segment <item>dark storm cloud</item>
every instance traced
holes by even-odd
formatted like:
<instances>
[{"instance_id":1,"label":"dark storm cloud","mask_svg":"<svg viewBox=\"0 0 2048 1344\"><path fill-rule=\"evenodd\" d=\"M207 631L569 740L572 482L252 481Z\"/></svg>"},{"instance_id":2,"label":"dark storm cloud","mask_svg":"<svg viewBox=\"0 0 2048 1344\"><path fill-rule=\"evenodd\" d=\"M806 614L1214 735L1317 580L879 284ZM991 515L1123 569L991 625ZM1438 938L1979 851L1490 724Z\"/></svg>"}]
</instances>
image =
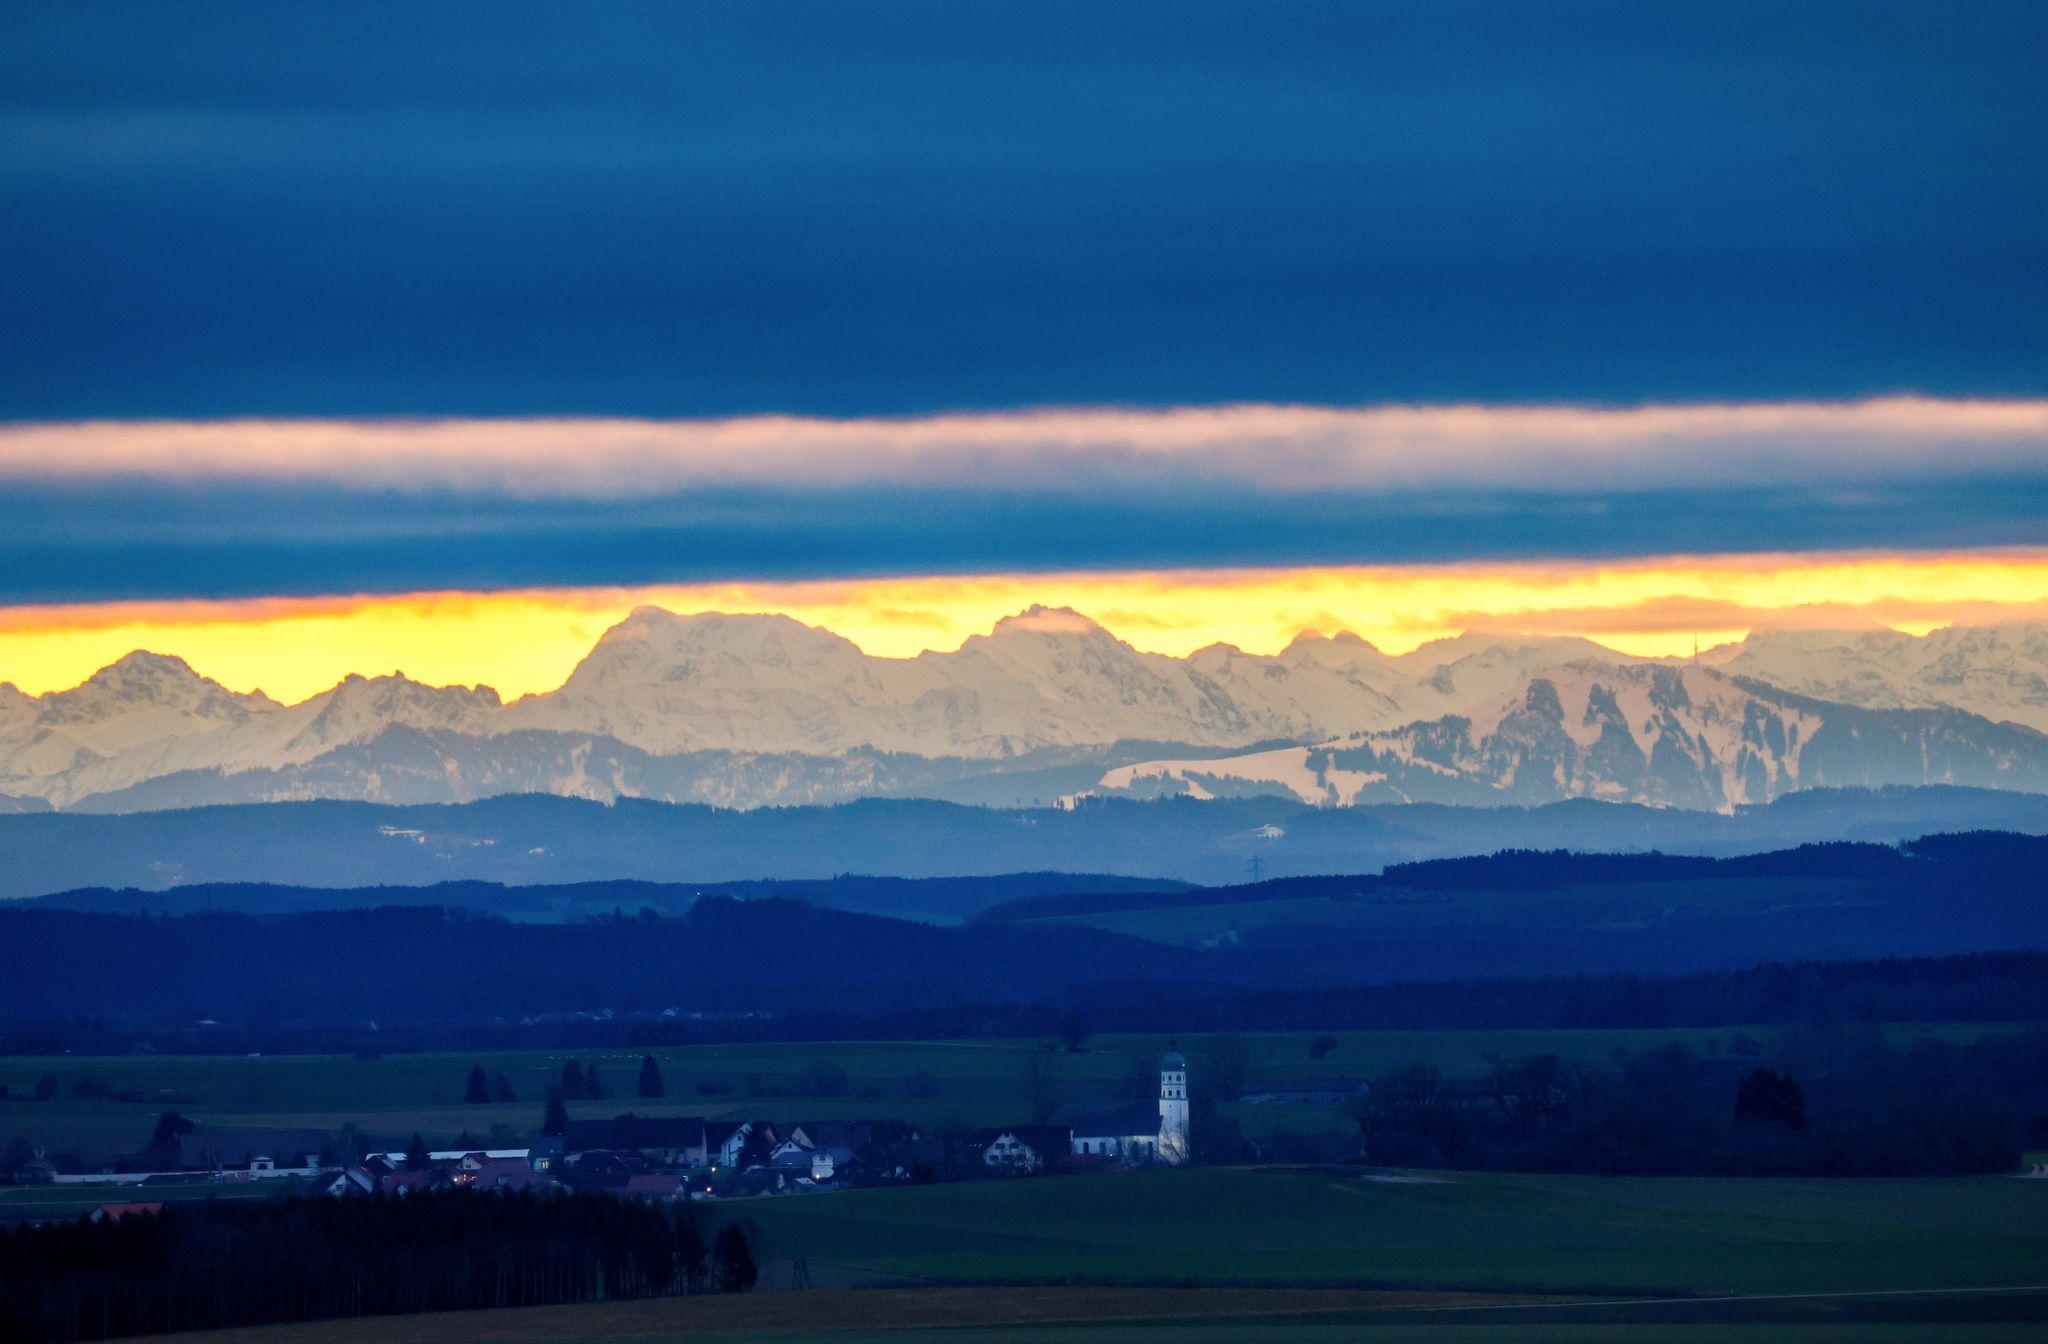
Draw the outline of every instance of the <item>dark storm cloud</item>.
<instances>
[{"instance_id":1,"label":"dark storm cloud","mask_svg":"<svg viewBox=\"0 0 2048 1344\"><path fill-rule=\"evenodd\" d=\"M275 487L12 489L0 495L0 603L72 602L111 599L628 584L736 577L781 578L1072 569L1636 556L1699 552L2048 545L2048 484L2037 478L1885 487L1818 509L1811 490L1652 491L1632 496L1419 494L1399 495L1094 492L1082 497L896 488L819 492L756 488L623 503L523 502L313 491Z\"/></svg>"},{"instance_id":2,"label":"dark storm cloud","mask_svg":"<svg viewBox=\"0 0 2048 1344\"><path fill-rule=\"evenodd\" d=\"M332 414L851 414L1039 404L1833 398L1894 390L2009 395L2048 390L2047 124L2040 72L2048 14L2039 4L1146 4L778 3L724 5L14 5L0 15L0 419Z\"/></svg>"}]
</instances>

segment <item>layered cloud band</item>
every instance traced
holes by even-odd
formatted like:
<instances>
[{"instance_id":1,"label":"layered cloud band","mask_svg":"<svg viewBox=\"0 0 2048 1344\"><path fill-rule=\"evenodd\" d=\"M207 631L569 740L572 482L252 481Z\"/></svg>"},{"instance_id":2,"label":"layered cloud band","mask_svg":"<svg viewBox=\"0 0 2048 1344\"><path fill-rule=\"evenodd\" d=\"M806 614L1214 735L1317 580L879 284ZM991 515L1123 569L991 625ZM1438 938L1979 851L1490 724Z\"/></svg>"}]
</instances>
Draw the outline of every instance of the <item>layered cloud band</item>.
<instances>
[{"instance_id":1,"label":"layered cloud band","mask_svg":"<svg viewBox=\"0 0 2048 1344\"><path fill-rule=\"evenodd\" d=\"M706 487L759 486L810 489L905 485L1055 491L1109 484L1163 492L1193 482L1275 492L1509 489L1590 493L1646 489L1793 486L2041 471L2048 462L2048 400L1968 401L1901 397L1842 403L1703 404L1620 408L1473 405L1336 408L1255 405L1157 410L1052 410L897 419L834 420L775 417L671 421L614 419L280 420L0 425L0 479L20 481L263 481L368 491L441 490L532 498L613 499L656 496Z\"/></svg>"}]
</instances>

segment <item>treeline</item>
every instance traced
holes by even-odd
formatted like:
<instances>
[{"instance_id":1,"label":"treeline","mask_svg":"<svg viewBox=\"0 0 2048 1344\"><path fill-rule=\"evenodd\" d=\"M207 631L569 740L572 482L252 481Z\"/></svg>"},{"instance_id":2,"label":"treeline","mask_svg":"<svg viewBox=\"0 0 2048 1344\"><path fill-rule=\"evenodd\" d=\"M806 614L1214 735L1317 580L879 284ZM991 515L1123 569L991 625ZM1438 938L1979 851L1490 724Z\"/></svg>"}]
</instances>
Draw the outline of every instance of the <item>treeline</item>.
<instances>
[{"instance_id":1,"label":"treeline","mask_svg":"<svg viewBox=\"0 0 2048 1344\"><path fill-rule=\"evenodd\" d=\"M759 1275L755 1247L742 1225L730 1222L713 1234L697 1210L588 1195L484 1194L454 1191L383 1197L169 1206L164 1211L0 1231L0 1338L20 1344L59 1344L140 1334L376 1315L587 1302L751 1288Z\"/></svg>"},{"instance_id":2,"label":"treeline","mask_svg":"<svg viewBox=\"0 0 2048 1344\"><path fill-rule=\"evenodd\" d=\"M2048 953L2025 951L1856 961L1770 963L1745 969L1666 976L1613 974L1432 981L1360 986L1330 985L1266 991L1193 986L1172 1000L1143 985L1094 987L1069 999L1092 1021L1123 1031L1423 1030L1585 1028L1666 1028L1903 1021L2048 1021Z\"/></svg>"},{"instance_id":3,"label":"treeline","mask_svg":"<svg viewBox=\"0 0 2048 1344\"><path fill-rule=\"evenodd\" d=\"M789 898L823 907L904 918L958 919L987 905L1041 894L1080 891L1108 893L1185 890L1189 884L1168 880L1081 873L1023 872L985 876L904 878L846 874L824 879L759 879L702 883L626 880L517 884L469 880L413 885L333 887L254 882L193 883L165 889L84 887L21 900L24 906L101 913L176 915L216 912L277 915L327 910L438 907L545 922L565 922L564 912L611 909L634 912L649 907L666 916L682 915L702 896L725 896L745 900Z\"/></svg>"},{"instance_id":4,"label":"treeline","mask_svg":"<svg viewBox=\"0 0 2048 1344\"><path fill-rule=\"evenodd\" d=\"M2033 882L2048 854L2048 838L1983 831L1927 836L1895 846L1852 842L1812 843L1784 850L1729 857L1658 853L1592 853L1568 850L1508 849L1489 854L1392 864L1377 874L1304 876L1181 891L1080 890L1026 895L989 906L975 917L976 922L1003 923L1134 910L1181 908L1317 898L1344 900L1396 899L1417 894L1464 892L1540 892L1569 887L1790 878L1913 883L1932 876L1935 864L1942 865L1941 879L1999 883Z\"/></svg>"},{"instance_id":5,"label":"treeline","mask_svg":"<svg viewBox=\"0 0 2048 1344\"><path fill-rule=\"evenodd\" d=\"M915 1004L1058 992L1076 984L1120 978L1185 979L1197 965L1193 953L1083 928L1037 928L1020 931L947 928L772 899L705 897L678 919L648 911L569 925L522 924L456 910L400 907L263 916L223 913L153 917L0 906L0 1014L48 1019L80 1015L151 1022L486 1020L600 1009L774 1010L823 1001Z\"/></svg>"},{"instance_id":6,"label":"treeline","mask_svg":"<svg viewBox=\"0 0 2048 1344\"><path fill-rule=\"evenodd\" d=\"M2011 1171L2025 1145L2048 1137L2048 1033L1986 1037L1968 1045L1924 1039L1905 1051L1889 1048L1876 1030L1791 1033L1764 1059L1748 1051L1707 1058L1680 1044L1638 1054L1611 1063L1562 1060L1553 1055L1498 1061L1479 1085L1453 1083L1421 1063L1384 1073L1352 1111L1364 1152L1372 1161L1399 1166L1667 1175L1870 1176L1945 1175Z\"/></svg>"},{"instance_id":7,"label":"treeline","mask_svg":"<svg viewBox=\"0 0 2048 1344\"><path fill-rule=\"evenodd\" d=\"M1258 921L1210 952L1124 936L1079 924L1028 920L945 927L778 900L703 896L681 917L621 909L575 925L535 925L447 909L398 907L284 914L128 915L0 905L0 1018L106 1020L172 1034L201 1021L242 1028L336 1029L375 1021L385 1030L502 1022L564 1033L536 1043L575 1049L586 1023L642 1016L640 1045L671 1044L687 1022L747 1013L815 1024L828 1018L976 1018L983 1004L1014 1020L1038 1002L1129 1000L1160 1011L1188 1002L1295 1005L1298 986L1328 986L1338 998L1271 1025L1338 1026L1393 982L1468 983L1596 970L1664 977L1753 965L1767 957L1814 962L2048 947L2048 905L2040 900L2048 839L2010 835L1932 837L1902 848L1833 844L1737 859L1519 852L1394 870L1389 876L1299 879L1242 890L1254 897L1321 892L1353 903L1339 913L1293 923ZM1116 894L1087 900L1156 901L1182 898Z\"/></svg>"},{"instance_id":8,"label":"treeline","mask_svg":"<svg viewBox=\"0 0 2048 1344\"><path fill-rule=\"evenodd\" d=\"M692 1018L628 1015L519 1022L386 1022L377 1030L257 1022L242 1027L122 1028L93 1017L65 1021L0 1019L0 1054L123 1055L143 1047L163 1053L388 1054L423 1051L574 1050L671 1048L688 1044L1054 1036L1076 1014L1094 1031L1178 1033L1243 1031L1700 1027L1901 1021L2048 1021L2048 952L1998 952L1860 961L1771 963L1746 969L1661 977L1624 974L1530 977L1256 989L1201 984L1107 983L1023 1002L974 999L952 1004L893 1005L866 995L834 995L835 1008Z\"/></svg>"}]
</instances>

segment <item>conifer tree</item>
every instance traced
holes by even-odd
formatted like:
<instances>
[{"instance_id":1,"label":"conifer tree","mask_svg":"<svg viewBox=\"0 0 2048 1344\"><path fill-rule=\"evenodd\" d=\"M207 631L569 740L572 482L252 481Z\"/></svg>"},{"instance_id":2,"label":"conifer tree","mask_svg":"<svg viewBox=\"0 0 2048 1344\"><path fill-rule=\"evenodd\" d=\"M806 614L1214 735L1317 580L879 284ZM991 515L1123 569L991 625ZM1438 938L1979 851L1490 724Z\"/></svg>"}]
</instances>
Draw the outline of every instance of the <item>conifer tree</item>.
<instances>
[{"instance_id":1,"label":"conifer tree","mask_svg":"<svg viewBox=\"0 0 2048 1344\"><path fill-rule=\"evenodd\" d=\"M714 1278L720 1291L728 1293L744 1292L754 1287L758 1279L758 1268L749 1239L741 1224L729 1223L719 1233L714 1242L712 1253Z\"/></svg>"}]
</instances>

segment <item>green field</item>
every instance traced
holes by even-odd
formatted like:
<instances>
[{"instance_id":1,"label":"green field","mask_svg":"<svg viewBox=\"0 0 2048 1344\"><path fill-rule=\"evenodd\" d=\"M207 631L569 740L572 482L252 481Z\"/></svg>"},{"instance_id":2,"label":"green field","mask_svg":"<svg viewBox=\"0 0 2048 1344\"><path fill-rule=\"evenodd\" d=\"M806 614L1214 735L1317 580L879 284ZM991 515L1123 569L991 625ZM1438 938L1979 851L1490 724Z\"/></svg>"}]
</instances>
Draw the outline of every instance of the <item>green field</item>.
<instances>
[{"instance_id":1,"label":"green field","mask_svg":"<svg viewBox=\"0 0 2048 1344\"><path fill-rule=\"evenodd\" d=\"M202 1336L219 1344L592 1344L707 1336L736 1340L987 1340L1013 1344L1375 1340L1508 1341L1563 1340L1896 1341L2039 1339L2048 1318L2048 1183L2010 1179L1780 1181L1468 1175L1390 1182L1354 1170L1202 1169L993 1181L720 1204L716 1214L752 1220L764 1240L769 1284L786 1283L790 1257L805 1256L822 1290L295 1326ZM833 1282L879 1285L835 1292Z\"/></svg>"},{"instance_id":2,"label":"green field","mask_svg":"<svg viewBox=\"0 0 2048 1344\"><path fill-rule=\"evenodd\" d=\"M450 1142L463 1130L482 1141L497 1124L522 1137L535 1129L547 1089L570 1057L601 1067L609 1099L572 1103L572 1114L591 1118L625 1111L771 1119L886 1117L945 1127L1011 1123L1028 1117L1028 1061L1047 1062L1060 1100L1092 1104L1113 1100L1132 1072L1149 1067L1166 1044L1161 1036L1094 1036L1080 1053L1045 1051L1046 1041L842 1042L697 1046L656 1050L669 1095L651 1103L632 1095L641 1051L402 1054L368 1061L339 1056L223 1057L219 1056L1 1057L0 1143L19 1134L52 1149L100 1160L141 1146L159 1109L176 1109L207 1126L335 1128L350 1121L376 1135L423 1134L432 1143ZM1510 1057L1547 1052L1594 1061L1679 1041L1709 1055L1727 1050L1744 1028L1707 1030L1392 1031L1334 1033L1338 1046L1319 1062L1307 1054L1314 1032L1242 1035L1254 1077L1367 1076L1403 1063L1426 1060L1454 1076L1477 1076L1491 1055ZM1253 1135L1342 1127L1346 1120L1331 1109L1242 1105L1225 1107ZM460 1099L473 1064L506 1074L520 1101L469 1106ZM1895 1043L1927 1036L1967 1039L2010 1028L1983 1024L1886 1026ZM818 1096L809 1072L821 1060L844 1072L844 1091ZM56 1097L41 1103L29 1099L40 1076L57 1079ZM75 1087L91 1079L116 1096L79 1096ZM1771 1028L1747 1028L1745 1034L1768 1045L1778 1034ZM1199 1065L1208 1037L1182 1041Z\"/></svg>"},{"instance_id":3,"label":"green field","mask_svg":"<svg viewBox=\"0 0 2048 1344\"><path fill-rule=\"evenodd\" d=\"M1768 1293L2007 1286L2048 1280L2048 1183L2001 1177L1881 1180L1684 1179L1454 1173L1412 1184L1371 1180L1351 1170L1200 1169L848 1192L831 1198L752 1201L746 1207L775 1253L871 1276L921 1282L1171 1282L1385 1286L1586 1293Z\"/></svg>"}]
</instances>

